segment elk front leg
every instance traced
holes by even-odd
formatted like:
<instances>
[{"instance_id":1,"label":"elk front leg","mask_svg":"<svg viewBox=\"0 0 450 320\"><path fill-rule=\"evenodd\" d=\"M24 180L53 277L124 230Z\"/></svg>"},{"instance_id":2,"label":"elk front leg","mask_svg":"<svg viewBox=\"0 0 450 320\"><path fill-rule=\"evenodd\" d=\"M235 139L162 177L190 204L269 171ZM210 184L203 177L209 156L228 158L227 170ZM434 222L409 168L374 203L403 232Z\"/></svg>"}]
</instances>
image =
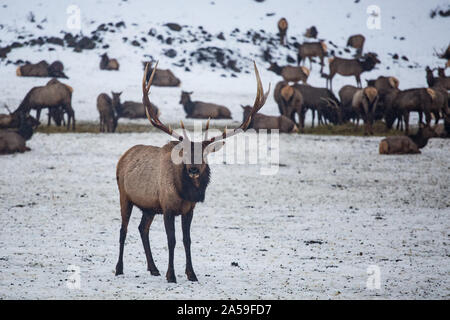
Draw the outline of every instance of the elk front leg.
<instances>
[{"instance_id":1,"label":"elk front leg","mask_svg":"<svg viewBox=\"0 0 450 320\"><path fill-rule=\"evenodd\" d=\"M151 251L149 239L149 230L155 215L154 211L148 210L144 210L142 217L141 222L138 228L140 233L146 257L148 267L148 271L150 271L151 275L155 276L159 276L160 274L154 262Z\"/></svg>"},{"instance_id":2,"label":"elk front leg","mask_svg":"<svg viewBox=\"0 0 450 320\"><path fill-rule=\"evenodd\" d=\"M182 215L182 223L183 241L186 257L186 273L188 280L193 281L198 281L198 280L193 269L191 258L191 248L190 250L191 245L190 230L191 223L193 216L193 210L192 210L187 213L188 214Z\"/></svg>"},{"instance_id":3,"label":"elk front leg","mask_svg":"<svg viewBox=\"0 0 450 320\"><path fill-rule=\"evenodd\" d=\"M176 278L174 270L174 250L176 242L175 235L175 218L174 214L165 211L164 216L164 223L168 242L169 256L168 268L166 276L168 282L176 283Z\"/></svg>"}]
</instances>

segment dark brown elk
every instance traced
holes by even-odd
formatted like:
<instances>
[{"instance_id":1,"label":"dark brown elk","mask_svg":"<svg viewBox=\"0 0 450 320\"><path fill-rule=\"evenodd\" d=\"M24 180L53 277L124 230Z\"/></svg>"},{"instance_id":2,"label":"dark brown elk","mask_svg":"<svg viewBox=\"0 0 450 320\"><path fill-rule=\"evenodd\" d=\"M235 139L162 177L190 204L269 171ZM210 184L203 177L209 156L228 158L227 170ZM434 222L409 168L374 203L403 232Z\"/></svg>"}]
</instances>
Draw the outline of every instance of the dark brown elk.
<instances>
[{"instance_id":1,"label":"dark brown elk","mask_svg":"<svg viewBox=\"0 0 450 320\"><path fill-rule=\"evenodd\" d=\"M141 118L146 118L145 105L144 107L143 103L130 101L125 101L121 104L120 98L121 92L118 93L112 92L113 99L112 101L113 107L116 112L118 120L120 118L138 119ZM156 113L159 117L160 113L158 107L151 102L151 107L154 113Z\"/></svg>"},{"instance_id":2,"label":"dark brown elk","mask_svg":"<svg viewBox=\"0 0 450 320\"><path fill-rule=\"evenodd\" d=\"M285 45L286 35L288 27L288 23L286 19L285 18L281 18L278 22L277 26L278 26L279 33L280 37L280 43L281 45Z\"/></svg>"},{"instance_id":3,"label":"dark brown elk","mask_svg":"<svg viewBox=\"0 0 450 320\"><path fill-rule=\"evenodd\" d=\"M450 77L446 77L444 72L442 68L438 69L439 73L439 77L434 77L433 72L433 71L437 69L430 69L427 65L426 70L426 77L427 83L430 88L433 87L440 87L446 90L450 90Z\"/></svg>"},{"instance_id":4,"label":"dark brown elk","mask_svg":"<svg viewBox=\"0 0 450 320\"><path fill-rule=\"evenodd\" d=\"M187 115L186 116L187 118L206 119L210 118L213 119L231 119L231 112L227 107L211 103L207 103L199 101L191 101L191 95L193 92L182 91L181 98L179 103L182 104Z\"/></svg>"},{"instance_id":5,"label":"dark brown elk","mask_svg":"<svg viewBox=\"0 0 450 320\"><path fill-rule=\"evenodd\" d=\"M315 26L311 26L309 29L308 27L304 34L304 36L308 38L312 38L316 39L318 35L318 31L316 27Z\"/></svg>"},{"instance_id":6,"label":"dark brown elk","mask_svg":"<svg viewBox=\"0 0 450 320\"><path fill-rule=\"evenodd\" d=\"M365 125L364 134L366 135L370 134L373 135L373 127L374 115L376 110L377 104L379 98L377 90L375 87L365 87L367 88L357 90L353 96L352 102L352 106L355 112L358 116L358 122L361 116Z\"/></svg>"},{"instance_id":7,"label":"dark brown elk","mask_svg":"<svg viewBox=\"0 0 450 320\"><path fill-rule=\"evenodd\" d=\"M0 129L0 154L10 154L18 152L22 153L31 149L26 146L26 140L32 139L33 131L33 127L35 123L35 120L30 123L30 116L29 117L22 113L16 115L19 120L19 126L15 129Z\"/></svg>"},{"instance_id":8,"label":"dark brown elk","mask_svg":"<svg viewBox=\"0 0 450 320\"><path fill-rule=\"evenodd\" d=\"M282 111L281 114L287 117L296 123L295 114L297 114L299 119L299 123L300 129L303 133L304 125L304 115L307 110L303 110L303 97L299 90L296 90L293 86L287 85L282 88L280 93L281 95L281 107Z\"/></svg>"},{"instance_id":9,"label":"dark brown elk","mask_svg":"<svg viewBox=\"0 0 450 320\"><path fill-rule=\"evenodd\" d=\"M312 57L318 57L320 60L321 68L320 73L322 73L324 64L324 58L327 54L327 45L322 41L317 42L305 42L298 47L297 60L298 66L303 60L303 62L308 58L310 62L310 70L312 70Z\"/></svg>"},{"instance_id":10,"label":"dark brown elk","mask_svg":"<svg viewBox=\"0 0 450 320\"><path fill-rule=\"evenodd\" d=\"M421 153L420 149L426 146L430 138L437 137L435 130L429 126L424 125L420 123L418 132L416 134L407 136L393 136L387 137L382 140L379 145L379 154L416 154Z\"/></svg>"},{"instance_id":11,"label":"dark brown elk","mask_svg":"<svg viewBox=\"0 0 450 320\"><path fill-rule=\"evenodd\" d=\"M162 86L177 87L180 85L181 81L175 76L171 70L167 69L157 69L156 72L154 80L154 86ZM145 68L147 63L151 64L150 65L150 71L154 70L151 68L152 62L143 62L144 68ZM146 75L149 77L150 75L151 74Z\"/></svg>"},{"instance_id":12,"label":"dark brown elk","mask_svg":"<svg viewBox=\"0 0 450 320\"><path fill-rule=\"evenodd\" d=\"M41 110L44 108L56 108L63 107L64 112L68 114L68 120L67 127L69 130L72 119L72 129L75 130L75 117L71 102L73 89L69 86L60 82L56 79L52 79L44 86L35 87L30 90L14 113L21 112L28 114L32 109L36 109L36 118L39 122Z\"/></svg>"},{"instance_id":13,"label":"dark brown elk","mask_svg":"<svg viewBox=\"0 0 450 320\"><path fill-rule=\"evenodd\" d=\"M119 64L117 60L118 59L109 59L107 53L105 53L101 55L100 68L102 70L119 70Z\"/></svg>"},{"instance_id":14,"label":"dark brown elk","mask_svg":"<svg viewBox=\"0 0 450 320\"><path fill-rule=\"evenodd\" d=\"M182 122L183 136L179 135L161 122L156 114L151 111L148 93L155 74L154 70L147 84L146 80L147 68L142 82L143 100L149 120L153 126L174 137L176 141L172 141L161 147L137 145L125 152L121 157L117 165L117 181L119 190L122 221L120 232L120 244L119 257L116 267L116 275L123 274L123 254L128 224L133 206L140 208L143 213L139 229L147 261L148 269L152 275L160 275L152 256L149 240L149 230L155 214L162 214L167 237L169 252L169 259L166 277L169 282L177 282L174 269L175 227L175 216L181 215L181 221L186 258L186 274L189 281L198 281L192 265L190 228L196 203L204 201L206 189L210 179L210 169L207 163L208 154L216 151L222 147L225 139L246 130L255 115L263 106L269 92L264 93L258 71L254 64L257 82L257 93L253 107L249 115L237 129L226 131L222 134L211 138L207 137L208 130L202 142L190 142ZM206 131L209 127L209 120L206 125Z\"/></svg>"},{"instance_id":15,"label":"dark brown elk","mask_svg":"<svg viewBox=\"0 0 450 320\"><path fill-rule=\"evenodd\" d=\"M298 128L294 121L283 115L277 116L271 116L258 113L259 114L255 114L248 128L252 128L258 131L262 129L271 130L278 129L282 133L287 133L298 132ZM243 108L243 112L244 122L250 113L252 108L249 106L240 106Z\"/></svg>"},{"instance_id":16,"label":"dark brown elk","mask_svg":"<svg viewBox=\"0 0 450 320\"><path fill-rule=\"evenodd\" d=\"M16 70L16 76L33 77L46 77L63 78L67 78L63 71L64 69L62 62L56 61L49 65L44 59L38 63L34 64L28 63L22 66L19 66Z\"/></svg>"},{"instance_id":17,"label":"dark brown elk","mask_svg":"<svg viewBox=\"0 0 450 320\"><path fill-rule=\"evenodd\" d=\"M303 98L302 111L304 115L309 108L312 113L312 127L314 127L315 112L317 112L319 125L324 124L328 121L334 124L342 123L342 114L340 108L340 103L331 90L324 88L319 88L308 85L296 84L292 86L301 93ZM304 123L301 123L301 128L304 128ZM302 121L304 121L304 117L303 115Z\"/></svg>"},{"instance_id":18,"label":"dark brown elk","mask_svg":"<svg viewBox=\"0 0 450 320\"><path fill-rule=\"evenodd\" d=\"M118 120L114 110L113 103L112 99L105 93L101 93L97 98L97 109L99 113L100 121L100 125L99 132L115 132L117 125Z\"/></svg>"},{"instance_id":19,"label":"dark brown elk","mask_svg":"<svg viewBox=\"0 0 450 320\"><path fill-rule=\"evenodd\" d=\"M425 113L426 120L426 124L429 125L431 120L431 110L433 101L436 97L434 91L428 88L413 88L413 89L393 91L388 103L386 105L386 113L388 114L401 115L405 124L406 135L409 131L409 116L411 112L418 112L419 118L419 124L422 123L423 115ZM393 124L387 117L386 121L388 126Z\"/></svg>"},{"instance_id":20,"label":"dark brown elk","mask_svg":"<svg viewBox=\"0 0 450 320\"><path fill-rule=\"evenodd\" d=\"M357 125L359 121L359 116L355 110L352 105L353 99L354 94L360 89L354 86L349 85L345 85L340 89L338 93L341 103L342 121L345 122L352 120L356 121Z\"/></svg>"},{"instance_id":21,"label":"dark brown elk","mask_svg":"<svg viewBox=\"0 0 450 320\"><path fill-rule=\"evenodd\" d=\"M349 37L346 45L356 49L356 56L358 57L362 55L364 45L365 41L365 37L361 34L356 34L358 35L353 35Z\"/></svg>"},{"instance_id":22,"label":"dark brown elk","mask_svg":"<svg viewBox=\"0 0 450 320\"><path fill-rule=\"evenodd\" d=\"M333 77L337 74L344 76L354 76L356 80L357 87L362 88L361 82L360 75L364 72L373 70L376 64L380 62L375 54L371 53L366 53L362 58L358 59L347 59L335 57L329 59L329 68L330 72L327 78L327 88L329 83L330 90L332 90L332 81Z\"/></svg>"},{"instance_id":23,"label":"dark brown elk","mask_svg":"<svg viewBox=\"0 0 450 320\"><path fill-rule=\"evenodd\" d=\"M295 83L301 81L306 84L309 76L310 72L308 68L304 66L283 66L285 67L280 66L275 62L276 63L271 63L270 67L266 70L272 71L278 75L282 76L284 80L284 81L293 82Z\"/></svg>"}]
</instances>

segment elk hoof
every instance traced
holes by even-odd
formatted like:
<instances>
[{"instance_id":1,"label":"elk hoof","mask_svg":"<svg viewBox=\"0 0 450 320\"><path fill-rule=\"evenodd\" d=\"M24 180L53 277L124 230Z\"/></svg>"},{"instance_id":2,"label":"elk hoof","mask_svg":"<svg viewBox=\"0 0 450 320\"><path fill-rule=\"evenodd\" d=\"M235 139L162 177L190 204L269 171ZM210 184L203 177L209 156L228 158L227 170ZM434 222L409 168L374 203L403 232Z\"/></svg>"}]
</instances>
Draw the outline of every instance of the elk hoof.
<instances>
[{"instance_id":1,"label":"elk hoof","mask_svg":"<svg viewBox=\"0 0 450 320\"><path fill-rule=\"evenodd\" d=\"M115 276L122 275L123 273L123 264L118 263L116 266L116 269Z\"/></svg>"},{"instance_id":2,"label":"elk hoof","mask_svg":"<svg viewBox=\"0 0 450 320\"><path fill-rule=\"evenodd\" d=\"M152 276L160 276L160 274L159 270L155 268L156 269L151 269L149 270Z\"/></svg>"},{"instance_id":3,"label":"elk hoof","mask_svg":"<svg viewBox=\"0 0 450 320\"><path fill-rule=\"evenodd\" d=\"M166 275L166 278L169 283L176 283L176 279L175 275L173 271L169 272L169 270Z\"/></svg>"},{"instance_id":4,"label":"elk hoof","mask_svg":"<svg viewBox=\"0 0 450 320\"><path fill-rule=\"evenodd\" d=\"M198 280L194 272L186 272L187 277L189 281L197 282Z\"/></svg>"}]
</instances>

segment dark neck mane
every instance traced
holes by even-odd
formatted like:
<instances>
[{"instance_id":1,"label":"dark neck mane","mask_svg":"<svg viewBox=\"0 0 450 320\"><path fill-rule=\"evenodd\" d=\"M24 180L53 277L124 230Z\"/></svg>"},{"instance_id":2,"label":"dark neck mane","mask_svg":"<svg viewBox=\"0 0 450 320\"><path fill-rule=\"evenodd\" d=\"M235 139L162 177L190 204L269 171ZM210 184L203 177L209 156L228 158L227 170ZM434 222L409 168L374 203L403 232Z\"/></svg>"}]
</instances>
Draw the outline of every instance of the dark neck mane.
<instances>
[{"instance_id":1,"label":"dark neck mane","mask_svg":"<svg viewBox=\"0 0 450 320\"><path fill-rule=\"evenodd\" d=\"M183 169L181 182L181 190L178 191L181 198L188 201L193 202L203 202L205 198L205 192L210 180L210 169L208 165L207 165L202 175L198 178L200 183L199 184L199 188L195 186L192 179L190 178L188 174L185 166L183 164Z\"/></svg>"}]
</instances>

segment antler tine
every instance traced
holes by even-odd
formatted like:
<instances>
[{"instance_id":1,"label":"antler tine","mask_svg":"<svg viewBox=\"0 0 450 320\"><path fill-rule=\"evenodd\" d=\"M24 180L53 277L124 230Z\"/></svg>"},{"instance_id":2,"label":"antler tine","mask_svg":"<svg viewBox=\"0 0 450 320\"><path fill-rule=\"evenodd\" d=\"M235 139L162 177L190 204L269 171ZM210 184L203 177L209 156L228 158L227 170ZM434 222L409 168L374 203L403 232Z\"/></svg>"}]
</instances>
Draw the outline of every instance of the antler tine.
<instances>
[{"instance_id":1,"label":"antler tine","mask_svg":"<svg viewBox=\"0 0 450 320\"><path fill-rule=\"evenodd\" d=\"M271 86L269 82L269 88L265 94L263 88L258 69L254 61L254 66L256 79L257 83L257 92L254 104L249 114L243 123L237 128L233 130L228 133L226 127L223 133L219 136L214 137L208 140L205 139L204 143L209 144L232 136L242 131L246 131L250 124L254 115L263 107L269 94Z\"/></svg>"},{"instance_id":2,"label":"antler tine","mask_svg":"<svg viewBox=\"0 0 450 320\"><path fill-rule=\"evenodd\" d=\"M145 109L146 115L152 125L157 128L163 131L177 139L177 140L182 141L183 137L174 132L171 128L166 126L159 120L158 116L155 112L151 107L151 104L149 98L149 91L155 74L157 67L158 61L153 69L153 71L147 84L146 78L148 73L149 63L146 64L146 65L142 82L143 97L142 99Z\"/></svg>"},{"instance_id":3,"label":"antler tine","mask_svg":"<svg viewBox=\"0 0 450 320\"><path fill-rule=\"evenodd\" d=\"M189 140L186 129L182 120L180 120L180 124L182 129L183 129L183 135L186 140Z\"/></svg>"},{"instance_id":4,"label":"antler tine","mask_svg":"<svg viewBox=\"0 0 450 320\"><path fill-rule=\"evenodd\" d=\"M208 137L208 132L210 123L210 119L212 118L209 117L206 123L205 130L205 135L203 140L206 141Z\"/></svg>"}]
</instances>

